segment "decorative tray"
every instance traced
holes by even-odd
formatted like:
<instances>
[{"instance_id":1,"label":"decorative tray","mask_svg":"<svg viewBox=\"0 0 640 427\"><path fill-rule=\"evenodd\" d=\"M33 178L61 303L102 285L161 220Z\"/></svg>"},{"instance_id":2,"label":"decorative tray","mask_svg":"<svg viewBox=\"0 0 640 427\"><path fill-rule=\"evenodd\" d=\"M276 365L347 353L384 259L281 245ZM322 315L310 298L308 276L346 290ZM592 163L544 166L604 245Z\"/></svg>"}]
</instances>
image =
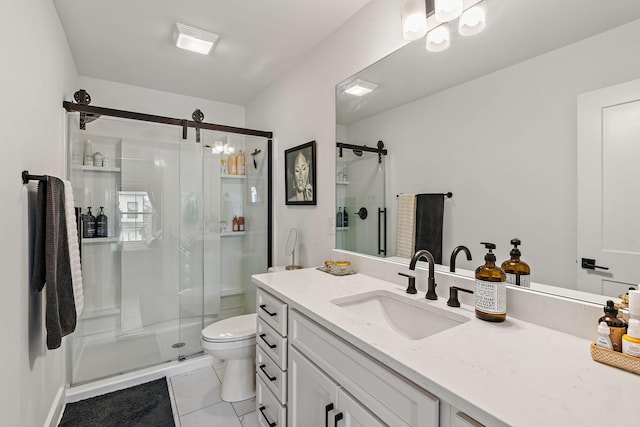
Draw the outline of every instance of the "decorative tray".
<instances>
[{"instance_id":1,"label":"decorative tray","mask_svg":"<svg viewBox=\"0 0 640 427\"><path fill-rule=\"evenodd\" d=\"M592 359L598 362L613 366L635 374L640 375L640 358L599 347L592 341L590 350Z\"/></svg>"},{"instance_id":2,"label":"decorative tray","mask_svg":"<svg viewBox=\"0 0 640 427\"><path fill-rule=\"evenodd\" d=\"M336 276L343 276L355 274L357 272L351 269L345 269L337 271L335 271L330 268L323 266L321 267L316 267L317 270Z\"/></svg>"}]
</instances>

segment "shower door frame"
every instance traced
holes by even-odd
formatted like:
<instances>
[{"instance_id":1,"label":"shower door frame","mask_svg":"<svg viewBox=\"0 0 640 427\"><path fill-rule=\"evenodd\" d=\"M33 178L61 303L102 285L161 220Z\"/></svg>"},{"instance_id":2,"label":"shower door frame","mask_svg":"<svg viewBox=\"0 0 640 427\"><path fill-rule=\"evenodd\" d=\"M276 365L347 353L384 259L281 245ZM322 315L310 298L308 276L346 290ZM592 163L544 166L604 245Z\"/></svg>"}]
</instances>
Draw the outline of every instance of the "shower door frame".
<instances>
[{"instance_id":1,"label":"shower door frame","mask_svg":"<svg viewBox=\"0 0 640 427\"><path fill-rule=\"evenodd\" d=\"M188 128L196 129L195 143L200 143L200 129L230 134L249 136L266 139L267 163L267 199L266 203L267 231L266 265L265 270L272 266L273 248L273 132L210 123L199 121L202 116L200 110L196 110L193 115L194 120L180 119L102 107L67 101L63 101L63 108L69 113L80 113L80 119L79 128L84 131L86 123L90 122L90 118L96 118L100 116L105 116L182 127L182 142L194 142L188 138ZM75 99L82 99L86 97L90 99L83 89L76 93ZM191 355L179 353L177 360L183 360ZM125 372L134 372L139 368L134 368ZM69 376L68 381L72 381L73 377ZM98 378L90 381L102 379Z\"/></svg>"}]
</instances>

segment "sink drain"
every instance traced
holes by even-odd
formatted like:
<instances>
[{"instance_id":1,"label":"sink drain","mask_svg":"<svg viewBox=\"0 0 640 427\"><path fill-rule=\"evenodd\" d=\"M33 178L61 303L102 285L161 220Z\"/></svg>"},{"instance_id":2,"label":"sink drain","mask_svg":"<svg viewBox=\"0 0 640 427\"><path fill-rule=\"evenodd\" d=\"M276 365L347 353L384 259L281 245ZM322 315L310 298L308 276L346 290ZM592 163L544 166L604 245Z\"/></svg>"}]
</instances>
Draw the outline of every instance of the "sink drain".
<instances>
[{"instance_id":1,"label":"sink drain","mask_svg":"<svg viewBox=\"0 0 640 427\"><path fill-rule=\"evenodd\" d=\"M183 342L180 342L176 343L171 346L173 348L177 348L175 349L179 348L184 347L186 344Z\"/></svg>"}]
</instances>

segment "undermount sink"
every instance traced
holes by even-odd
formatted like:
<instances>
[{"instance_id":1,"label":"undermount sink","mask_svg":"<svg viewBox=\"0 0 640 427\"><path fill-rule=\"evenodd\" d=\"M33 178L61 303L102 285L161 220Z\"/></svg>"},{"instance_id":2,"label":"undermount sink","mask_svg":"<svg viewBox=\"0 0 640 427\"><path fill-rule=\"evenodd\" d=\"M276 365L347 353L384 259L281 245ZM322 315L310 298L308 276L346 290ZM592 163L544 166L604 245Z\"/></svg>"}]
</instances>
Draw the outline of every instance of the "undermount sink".
<instances>
[{"instance_id":1,"label":"undermount sink","mask_svg":"<svg viewBox=\"0 0 640 427\"><path fill-rule=\"evenodd\" d=\"M420 340L466 322L468 318L431 305L427 301L410 299L385 290L379 290L333 299L332 303L364 319L370 324L393 332L409 340Z\"/></svg>"}]
</instances>

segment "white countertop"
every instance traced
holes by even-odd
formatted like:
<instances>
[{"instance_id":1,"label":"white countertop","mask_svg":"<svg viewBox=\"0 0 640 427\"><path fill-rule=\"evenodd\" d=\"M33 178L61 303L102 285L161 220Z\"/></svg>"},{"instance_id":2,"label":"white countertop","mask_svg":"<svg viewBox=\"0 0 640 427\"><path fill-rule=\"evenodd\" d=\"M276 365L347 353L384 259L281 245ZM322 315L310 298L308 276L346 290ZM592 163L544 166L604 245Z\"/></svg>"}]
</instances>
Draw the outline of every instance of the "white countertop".
<instances>
[{"instance_id":1,"label":"white countertop","mask_svg":"<svg viewBox=\"0 0 640 427\"><path fill-rule=\"evenodd\" d=\"M593 361L590 356L588 340L509 317L503 323L490 323L475 318L473 307L449 308L443 295L436 301L425 300L423 291L413 296L404 293L404 287L361 274L339 277L311 269L253 275L254 282L313 320L413 382L462 410L481 411L508 425L523 426L604 426L636 409L640 395L640 377L630 373ZM469 321L421 340L413 341L375 327L341 307L329 302L336 298L373 290L387 290L468 317ZM595 336L597 319L593 319Z\"/></svg>"}]
</instances>

